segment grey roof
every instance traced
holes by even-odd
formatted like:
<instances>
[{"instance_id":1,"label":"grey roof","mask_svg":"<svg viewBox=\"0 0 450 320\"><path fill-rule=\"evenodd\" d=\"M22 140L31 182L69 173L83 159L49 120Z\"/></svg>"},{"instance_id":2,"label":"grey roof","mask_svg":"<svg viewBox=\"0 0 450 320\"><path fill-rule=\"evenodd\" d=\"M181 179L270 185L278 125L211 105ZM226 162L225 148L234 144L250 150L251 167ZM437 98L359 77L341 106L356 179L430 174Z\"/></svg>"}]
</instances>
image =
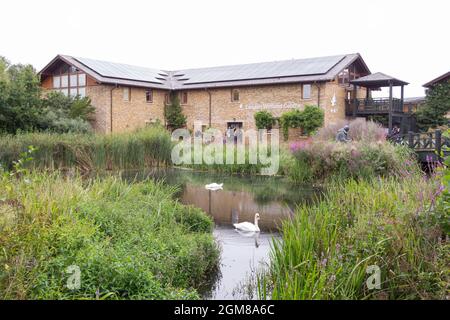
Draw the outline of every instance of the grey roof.
<instances>
[{"instance_id":1,"label":"grey roof","mask_svg":"<svg viewBox=\"0 0 450 320\"><path fill-rule=\"evenodd\" d=\"M389 83L392 83L394 85L407 85L408 83L393 77L380 72L377 72L351 81L352 85L353 84L370 87L380 87L389 86Z\"/></svg>"},{"instance_id":2,"label":"grey roof","mask_svg":"<svg viewBox=\"0 0 450 320\"><path fill-rule=\"evenodd\" d=\"M189 69L174 71L166 71L155 69L83 58L59 55L48 64L39 74L46 74L47 69L56 61L60 59L84 71L101 83L110 83L123 85L160 88L167 89L187 89L255 85L286 83L325 81L333 80L341 71L353 62L359 59L361 64L369 75L370 71L359 54L348 54L325 57L256 63L206 68Z\"/></svg>"},{"instance_id":3,"label":"grey roof","mask_svg":"<svg viewBox=\"0 0 450 320\"><path fill-rule=\"evenodd\" d=\"M409 103L413 104L420 103L424 102L426 98L427 97L423 96L421 97L410 97L404 98L404 103L408 104Z\"/></svg>"},{"instance_id":4,"label":"grey roof","mask_svg":"<svg viewBox=\"0 0 450 320\"><path fill-rule=\"evenodd\" d=\"M334 66L344 58L344 55L338 56L280 61L257 63L216 67L193 69L181 70L174 73L174 77L180 75L180 80L185 80L184 84L208 83L213 82L230 81L267 78L312 75L325 74Z\"/></svg>"},{"instance_id":5,"label":"grey roof","mask_svg":"<svg viewBox=\"0 0 450 320\"><path fill-rule=\"evenodd\" d=\"M423 85L423 87L429 88L429 87L433 86L438 83L444 80L446 80L450 78L450 71L434 79Z\"/></svg>"},{"instance_id":6,"label":"grey roof","mask_svg":"<svg viewBox=\"0 0 450 320\"><path fill-rule=\"evenodd\" d=\"M157 78L167 77L167 73L160 70L148 68L125 64L97 60L84 58L75 57L75 59L104 77L123 79L129 79L148 82L162 83L162 81Z\"/></svg>"}]
</instances>

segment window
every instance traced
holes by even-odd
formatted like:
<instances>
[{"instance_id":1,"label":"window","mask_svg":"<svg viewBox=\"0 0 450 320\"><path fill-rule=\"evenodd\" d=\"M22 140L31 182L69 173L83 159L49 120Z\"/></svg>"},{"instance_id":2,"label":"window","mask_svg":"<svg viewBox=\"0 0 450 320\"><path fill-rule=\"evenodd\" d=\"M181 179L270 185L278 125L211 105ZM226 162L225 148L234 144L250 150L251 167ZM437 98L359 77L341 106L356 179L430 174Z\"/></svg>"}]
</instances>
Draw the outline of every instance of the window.
<instances>
[{"instance_id":1,"label":"window","mask_svg":"<svg viewBox=\"0 0 450 320\"><path fill-rule=\"evenodd\" d=\"M69 89L68 88L64 88L63 90L62 88L60 92L67 96L69 95Z\"/></svg>"},{"instance_id":2,"label":"window","mask_svg":"<svg viewBox=\"0 0 450 320\"><path fill-rule=\"evenodd\" d=\"M181 104L187 104L188 102L188 96L187 92L182 92L181 95Z\"/></svg>"},{"instance_id":3,"label":"window","mask_svg":"<svg viewBox=\"0 0 450 320\"><path fill-rule=\"evenodd\" d=\"M123 90L123 101L130 101L130 88L126 87L124 87Z\"/></svg>"},{"instance_id":4,"label":"window","mask_svg":"<svg viewBox=\"0 0 450 320\"><path fill-rule=\"evenodd\" d=\"M75 88L71 88L69 89L69 93L71 97L75 97L79 94L78 93L76 86Z\"/></svg>"},{"instance_id":5,"label":"window","mask_svg":"<svg viewBox=\"0 0 450 320\"><path fill-rule=\"evenodd\" d=\"M78 79L77 74L71 74L70 77L70 87L77 87L78 85L77 79L77 77Z\"/></svg>"},{"instance_id":6,"label":"window","mask_svg":"<svg viewBox=\"0 0 450 320\"><path fill-rule=\"evenodd\" d=\"M86 74L82 73L77 68L66 65L62 65L59 69L58 68L53 76L53 88L67 96L75 97L78 95L85 98L86 92L86 88L85 90L86 82Z\"/></svg>"},{"instance_id":7,"label":"window","mask_svg":"<svg viewBox=\"0 0 450 320\"><path fill-rule=\"evenodd\" d=\"M85 86L86 84L86 74L78 74L78 85L81 86Z\"/></svg>"},{"instance_id":8,"label":"window","mask_svg":"<svg viewBox=\"0 0 450 320\"><path fill-rule=\"evenodd\" d=\"M311 99L311 84L304 84L303 87L302 94L303 92L302 97L304 99Z\"/></svg>"},{"instance_id":9,"label":"window","mask_svg":"<svg viewBox=\"0 0 450 320\"><path fill-rule=\"evenodd\" d=\"M68 87L68 75L62 75L61 78L61 87L65 87L64 88Z\"/></svg>"},{"instance_id":10,"label":"window","mask_svg":"<svg viewBox=\"0 0 450 320\"><path fill-rule=\"evenodd\" d=\"M232 91L232 102L238 102L239 100L239 90L235 89L233 90Z\"/></svg>"},{"instance_id":11,"label":"window","mask_svg":"<svg viewBox=\"0 0 450 320\"><path fill-rule=\"evenodd\" d=\"M146 102L148 103L152 103L153 101L153 94L152 89L147 89L145 93L146 97Z\"/></svg>"},{"instance_id":12,"label":"window","mask_svg":"<svg viewBox=\"0 0 450 320\"><path fill-rule=\"evenodd\" d=\"M78 95L83 98L84 97L86 96L86 88L84 87L79 87L78 90Z\"/></svg>"},{"instance_id":13,"label":"window","mask_svg":"<svg viewBox=\"0 0 450 320\"><path fill-rule=\"evenodd\" d=\"M165 98L164 101L166 105L169 105L170 103L170 96L167 92L167 94L165 94Z\"/></svg>"},{"instance_id":14,"label":"window","mask_svg":"<svg viewBox=\"0 0 450 320\"><path fill-rule=\"evenodd\" d=\"M60 88L61 84L61 77L59 76L53 76L53 88Z\"/></svg>"},{"instance_id":15,"label":"window","mask_svg":"<svg viewBox=\"0 0 450 320\"><path fill-rule=\"evenodd\" d=\"M349 83L350 79L349 69L347 68L340 72L338 76L338 80L339 84L343 85L347 85Z\"/></svg>"}]
</instances>

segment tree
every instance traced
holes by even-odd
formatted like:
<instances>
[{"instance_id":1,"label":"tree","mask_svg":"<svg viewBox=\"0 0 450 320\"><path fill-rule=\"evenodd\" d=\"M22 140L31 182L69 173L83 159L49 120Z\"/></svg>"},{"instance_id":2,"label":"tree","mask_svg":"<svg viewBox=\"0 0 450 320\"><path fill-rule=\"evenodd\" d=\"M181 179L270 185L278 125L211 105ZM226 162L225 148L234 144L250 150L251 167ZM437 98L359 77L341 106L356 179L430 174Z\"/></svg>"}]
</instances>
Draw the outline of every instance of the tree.
<instances>
[{"instance_id":1,"label":"tree","mask_svg":"<svg viewBox=\"0 0 450 320\"><path fill-rule=\"evenodd\" d=\"M416 112L416 116L417 124L420 130L425 131L431 128L435 128L447 124L449 120L446 117L447 113L450 112L450 83L440 83L427 90L425 105L420 109Z\"/></svg>"},{"instance_id":2,"label":"tree","mask_svg":"<svg viewBox=\"0 0 450 320\"><path fill-rule=\"evenodd\" d=\"M272 114L266 111L259 111L254 114L255 123L257 128L260 129L268 129L268 130L272 129L272 128L275 123L275 119Z\"/></svg>"},{"instance_id":3,"label":"tree","mask_svg":"<svg viewBox=\"0 0 450 320\"><path fill-rule=\"evenodd\" d=\"M32 130L34 127L39 116L39 111L41 103L40 95L41 95L40 81L34 69L31 65L12 65L4 58L0 56L0 131L5 131L10 133L14 133L18 130Z\"/></svg>"},{"instance_id":4,"label":"tree","mask_svg":"<svg viewBox=\"0 0 450 320\"><path fill-rule=\"evenodd\" d=\"M174 93L170 93L170 104L165 106L165 115L167 126L172 130L184 127L186 124L186 118L183 114L178 95L175 91Z\"/></svg>"}]
</instances>

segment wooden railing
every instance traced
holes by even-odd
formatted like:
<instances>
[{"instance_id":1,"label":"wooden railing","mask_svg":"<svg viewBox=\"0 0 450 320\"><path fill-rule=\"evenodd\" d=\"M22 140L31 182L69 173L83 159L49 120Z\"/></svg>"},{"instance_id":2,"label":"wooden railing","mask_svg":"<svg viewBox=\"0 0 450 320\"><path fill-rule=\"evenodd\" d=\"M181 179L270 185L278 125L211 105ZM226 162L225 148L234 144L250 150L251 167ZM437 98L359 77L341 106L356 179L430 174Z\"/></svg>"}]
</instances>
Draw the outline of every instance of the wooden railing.
<instances>
[{"instance_id":1,"label":"wooden railing","mask_svg":"<svg viewBox=\"0 0 450 320\"><path fill-rule=\"evenodd\" d=\"M427 133L416 133L410 132L407 134L401 136L403 143L407 145L411 148L418 152L436 152L439 156L443 150L448 150L450 147L450 139L443 136L440 130L436 130L435 132Z\"/></svg>"},{"instance_id":2,"label":"wooden railing","mask_svg":"<svg viewBox=\"0 0 450 320\"><path fill-rule=\"evenodd\" d=\"M389 113L390 102L389 98L370 98L368 99L354 99L346 100L346 115L350 116L354 114L357 115L366 114ZM393 98L392 103L392 111L395 113L403 113L403 105L401 99Z\"/></svg>"}]
</instances>

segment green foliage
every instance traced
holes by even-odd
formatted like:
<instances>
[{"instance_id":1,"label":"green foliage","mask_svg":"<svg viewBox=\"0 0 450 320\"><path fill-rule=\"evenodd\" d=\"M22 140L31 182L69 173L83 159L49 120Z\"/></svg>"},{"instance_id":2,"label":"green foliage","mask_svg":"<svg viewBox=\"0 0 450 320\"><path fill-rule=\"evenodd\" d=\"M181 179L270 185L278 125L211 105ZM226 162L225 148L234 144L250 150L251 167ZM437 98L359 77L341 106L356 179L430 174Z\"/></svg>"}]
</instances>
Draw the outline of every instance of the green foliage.
<instances>
[{"instance_id":1,"label":"green foliage","mask_svg":"<svg viewBox=\"0 0 450 320\"><path fill-rule=\"evenodd\" d=\"M40 97L41 93L40 82L32 66L30 65L12 65L4 58L0 56L0 132L6 132L13 133L19 130L31 130L35 129L40 113L41 100Z\"/></svg>"},{"instance_id":2,"label":"green foliage","mask_svg":"<svg viewBox=\"0 0 450 320\"><path fill-rule=\"evenodd\" d=\"M270 130L275 123L276 120L272 114L266 111L259 111L254 114L254 117L257 129L266 129Z\"/></svg>"},{"instance_id":3,"label":"green foliage","mask_svg":"<svg viewBox=\"0 0 450 320\"><path fill-rule=\"evenodd\" d=\"M212 220L199 209L183 206L172 199L175 189L153 181L146 181L130 184L116 178L94 179L87 183L79 177L68 178L56 173L51 174L35 172L14 180L11 188L6 188L5 180L0 181L0 217L8 219L0 220L0 299L185 299L200 298L195 289L201 287L207 280L209 273L216 269L218 259L218 250L211 235ZM79 266L81 273L81 289L69 290L66 285L69 275L65 270L70 265Z\"/></svg>"},{"instance_id":4,"label":"green foliage","mask_svg":"<svg viewBox=\"0 0 450 320\"><path fill-rule=\"evenodd\" d=\"M446 118L446 114L450 111L450 83L440 83L427 90L425 105L416 112L417 125L421 130L426 131L431 128L435 128L447 124L449 120Z\"/></svg>"},{"instance_id":5,"label":"green foliage","mask_svg":"<svg viewBox=\"0 0 450 320\"><path fill-rule=\"evenodd\" d=\"M324 122L324 111L320 108L316 106L307 105L303 111L303 120L302 127L305 133L309 135L313 133L322 126L323 126Z\"/></svg>"},{"instance_id":6,"label":"green foliage","mask_svg":"<svg viewBox=\"0 0 450 320\"><path fill-rule=\"evenodd\" d=\"M283 131L284 140L288 140L288 128L302 128L304 133L310 135L322 126L324 122L324 112L320 107L307 105L303 111L297 110L293 110L283 113L280 119L280 123Z\"/></svg>"},{"instance_id":7,"label":"green foliage","mask_svg":"<svg viewBox=\"0 0 450 320\"><path fill-rule=\"evenodd\" d=\"M170 157L172 145L169 133L162 126L152 126L138 131L127 133L120 133L111 135L68 133L63 134L51 133L20 133L16 135L6 135L0 136L0 163L8 169L16 158L31 145L38 148L34 155L35 161L29 164L31 168L52 170L57 169L77 168L84 171L116 169L128 169L150 167L170 163ZM68 119L72 122L77 120Z\"/></svg>"},{"instance_id":8,"label":"green foliage","mask_svg":"<svg viewBox=\"0 0 450 320\"><path fill-rule=\"evenodd\" d=\"M285 221L282 228L283 239L273 243L269 269L258 275L258 281L260 298L287 299L291 300L304 299L445 299L448 280L445 273L448 261L448 244L439 240L434 225L430 226L433 197L438 186L435 180L426 179L417 174L402 179L386 178L357 181L352 180L336 181L329 185L322 201L314 205L304 205L298 208L293 218ZM369 265L377 265L381 271L381 289L369 290L366 284L367 277L366 270Z\"/></svg>"},{"instance_id":9,"label":"green foliage","mask_svg":"<svg viewBox=\"0 0 450 320\"><path fill-rule=\"evenodd\" d=\"M62 133L67 132L73 132L84 133L91 132L92 128L88 121L92 120L96 109L91 104L89 97L70 97L58 92L51 92L43 99L42 114L39 120L39 127L43 130Z\"/></svg>"},{"instance_id":10,"label":"green foliage","mask_svg":"<svg viewBox=\"0 0 450 320\"><path fill-rule=\"evenodd\" d=\"M186 116L183 114L178 95L176 92L170 94L170 104L165 106L165 115L167 126L172 130L184 127L186 124Z\"/></svg>"},{"instance_id":11,"label":"green foliage","mask_svg":"<svg viewBox=\"0 0 450 320\"><path fill-rule=\"evenodd\" d=\"M450 148L444 145L441 156L444 159L443 166L440 170L438 177L440 177L441 181L441 185L438 196L439 196L437 201L435 217L437 223L443 231L443 237L450 235L450 155L444 158L444 153L445 152L450 152ZM450 139L450 128L442 135Z\"/></svg>"}]
</instances>

